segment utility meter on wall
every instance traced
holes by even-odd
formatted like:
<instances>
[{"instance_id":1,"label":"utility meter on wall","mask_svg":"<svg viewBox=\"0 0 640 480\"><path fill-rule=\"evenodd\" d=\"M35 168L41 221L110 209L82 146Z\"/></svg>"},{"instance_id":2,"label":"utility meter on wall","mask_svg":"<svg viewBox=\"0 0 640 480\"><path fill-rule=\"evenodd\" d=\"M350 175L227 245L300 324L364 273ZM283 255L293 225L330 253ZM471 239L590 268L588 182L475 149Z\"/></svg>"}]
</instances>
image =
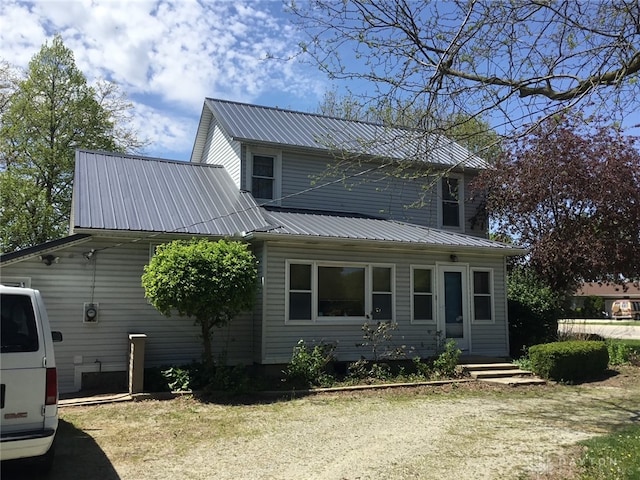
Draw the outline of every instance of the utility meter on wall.
<instances>
[{"instance_id":1,"label":"utility meter on wall","mask_svg":"<svg viewBox=\"0 0 640 480\"><path fill-rule=\"evenodd\" d=\"M84 320L83 318L84 323L97 323L98 319L98 303L84 303Z\"/></svg>"}]
</instances>

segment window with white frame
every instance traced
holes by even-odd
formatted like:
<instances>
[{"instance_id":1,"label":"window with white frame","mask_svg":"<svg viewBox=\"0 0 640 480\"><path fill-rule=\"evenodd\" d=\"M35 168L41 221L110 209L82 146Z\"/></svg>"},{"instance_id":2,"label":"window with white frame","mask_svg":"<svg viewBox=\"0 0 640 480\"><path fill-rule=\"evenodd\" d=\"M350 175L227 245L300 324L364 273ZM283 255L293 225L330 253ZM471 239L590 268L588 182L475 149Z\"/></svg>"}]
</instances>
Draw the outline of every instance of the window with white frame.
<instances>
[{"instance_id":1,"label":"window with white frame","mask_svg":"<svg viewBox=\"0 0 640 480\"><path fill-rule=\"evenodd\" d=\"M473 270L473 295L474 321L493 322L493 285L492 270Z\"/></svg>"},{"instance_id":2,"label":"window with white frame","mask_svg":"<svg viewBox=\"0 0 640 480\"><path fill-rule=\"evenodd\" d=\"M393 320L393 269L389 266L367 265L344 265L309 262L288 262L287 276L287 289L288 321L313 321L327 319L353 318L358 319L372 318L378 320Z\"/></svg>"},{"instance_id":3,"label":"window with white frame","mask_svg":"<svg viewBox=\"0 0 640 480\"><path fill-rule=\"evenodd\" d=\"M372 269L372 316L374 320L391 320L393 316L392 269L389 267L378 267L374 266Z\"/></svg>"},{"instance_id":4,"label":"window with white frame","mask_svg":"<svg viewBox=\"0 0 640 480\"><path fill-rule=\"evenodd\" d=\"M275 198L275 177L276 157L272 155L264 155L252 154L252 161L251 190L254 198L271 200Z\"/></svg>"},{"instance_id":5,"label":"window with white frame","mask_svg":"<svg viewBox=\"0 0 640 480\"><path fill-rule=\"evenodd\" d=\"M435 322L434 309L434 292L433 269L426 267L413 267L411 280L412 286L412 320L416 322Z\"/></svg>"},{"instance_id":6,"label":"window with white frame","mask_svg":"<svg viewBox=\"0 0 640 480\"><path fill-rule=\"evenodd\" d=\"M312 320L312 265L306 264L289 264L289 319L294 320Z\"/></svg>"},{"instance_id":7,"label":"window with white frame","mask_svg":"<svg viewBox=\"0 0 640 480\"><path fill-rule=\"evenodd\" d=\"M446 176L441 178L441 200L442 198L441 208L442 216L441 221L443 227L461 227L461 217L462 207L461 205L462 191L460 178Z\"/></svg>"}]
</instances>

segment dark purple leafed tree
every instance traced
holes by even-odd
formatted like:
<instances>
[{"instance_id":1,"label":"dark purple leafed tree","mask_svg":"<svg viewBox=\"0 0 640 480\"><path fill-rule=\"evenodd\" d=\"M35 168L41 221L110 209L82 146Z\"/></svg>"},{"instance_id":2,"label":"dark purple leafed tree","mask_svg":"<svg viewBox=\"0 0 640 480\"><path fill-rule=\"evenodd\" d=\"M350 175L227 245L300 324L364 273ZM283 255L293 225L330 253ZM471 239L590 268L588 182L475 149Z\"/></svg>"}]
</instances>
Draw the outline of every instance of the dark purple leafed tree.
<instances>
[{"instance_id":1,"label":"dark purple leafed tree","mask_svg":"<svg viewBox=\"0 0 640 480\"><path fill-rule=\"evenodd\" d=\"M528 134L514 141L496 163L495 168L482 174L475 185L476 189L487 192L487 208L500 234L506 234L530 248L529 263L555 290L569 293L580 281L621 282L626 278L636 282L640 277L640 155L636 138L625 136L614 126L595 126L584 121L578 116L564 115L548 119Z\"/></svg>"}]
</instances>

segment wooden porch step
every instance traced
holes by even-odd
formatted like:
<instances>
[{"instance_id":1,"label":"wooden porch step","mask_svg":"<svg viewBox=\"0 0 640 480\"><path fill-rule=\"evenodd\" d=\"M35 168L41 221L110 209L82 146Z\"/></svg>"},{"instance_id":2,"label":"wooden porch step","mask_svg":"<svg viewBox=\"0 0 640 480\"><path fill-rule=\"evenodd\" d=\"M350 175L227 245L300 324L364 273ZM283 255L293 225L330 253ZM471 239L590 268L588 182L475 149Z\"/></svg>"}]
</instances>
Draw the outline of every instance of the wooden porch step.
<instances>
[{"instance_id":1,"label":"wooden porch step","mask_svg":"<svg viewBox=\"0 0 640 480\"><path fill-rule=\"evenodd\" d=\"M464 370L469 372L474 371L479 371L502 370L516 370L520 368L513 363L501 362L496 362L494 363L474 363L462 364L460 365Z\"/></svg>"},{"instance_id":2,"label":"wooden porch step","mask_svg":"<svg viewBox=\"0 0 640 480\"><path fill-rule=\"evenodd\" d=\"M460 364L464 371L472 378L476 380L491 383L507 385L527 385L546 384L546 381L537 377L530 371L520 369L516 364L504 362L492 362L488 363L472 363Z\"/></svg>"},{"instance_id":3,"label":"wooden porch step","mask_svg":"<svg viewBox=\"0 0 640 480\"><path fill-rule=\"evenodd\" d=\"M473 378L478 379L497 378L512 377L528 377L533 376L531 372L517 368L513 369L501 370L496 369L488 370L483 370L479 371L475 370L469 371L469 375Z\"/></svg>"},{"instance_id":4,"label":"wooden porch step","mask_svg":"<svg viewBox=\"0 0 640 480\"><path fill-rule=\"evenodd\" d=\"M539 378L532 375L527 377L512 377L490 378L478 378L477 380L482 382L489 383L507 385L517 386L536 385L543 385L547 383L544 379Z\"/></svg>"}]
</instances>

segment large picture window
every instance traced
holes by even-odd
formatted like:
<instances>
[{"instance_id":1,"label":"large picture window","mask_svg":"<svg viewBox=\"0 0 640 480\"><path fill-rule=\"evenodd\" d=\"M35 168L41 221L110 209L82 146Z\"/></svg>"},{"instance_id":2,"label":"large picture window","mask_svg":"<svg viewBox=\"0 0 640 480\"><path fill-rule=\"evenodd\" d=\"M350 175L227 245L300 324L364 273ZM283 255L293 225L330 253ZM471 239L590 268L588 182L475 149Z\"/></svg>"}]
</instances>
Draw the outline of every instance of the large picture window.
<instances>
[{"instance_id":1,"label":"large picture window","mask_svg":"<svg viewBox=\"0 0 640 480\"><path fill-rule=\"evenodd\" d=\"M369 318L377 320L393 320L393 268L389 266L320 264L315 262L288 262L288 289L287 293L288 321L320 321L324 319L356 319L360 321Z\"/></svg>"},{"instance_id":2,"label":"large picture window","mask_svg":"<svg viewBox=\"0 0 640 480\"><path fill-rule=\"evenodd\" d=\"M489 322L493 321L492 275L490 270L473 270L473 295L474 317L474 321L482 321Z\"/></svg>"},{"instance_id":3,"label":"large picture window","mask_svg":"<svg viewBox=\"0 0 640 480\"><path fill-rule=\"evenodd\" d=\"M319 266L317 270L318 274L318 316L332 317L351 316L361 317L365 316L365 267L333 267Z\"/></svg>"},{"instance_id":4,"label":"large picture window","mask_svg":"<svg viewBox=\"0 0 640 480\"><path fill-rule=\"evenodd\" d=\"M434 293L433 268L414 267L412 270L412 316L413 321L431 322L435 322L434 311Z\"/></svg>"}]
</instances>

